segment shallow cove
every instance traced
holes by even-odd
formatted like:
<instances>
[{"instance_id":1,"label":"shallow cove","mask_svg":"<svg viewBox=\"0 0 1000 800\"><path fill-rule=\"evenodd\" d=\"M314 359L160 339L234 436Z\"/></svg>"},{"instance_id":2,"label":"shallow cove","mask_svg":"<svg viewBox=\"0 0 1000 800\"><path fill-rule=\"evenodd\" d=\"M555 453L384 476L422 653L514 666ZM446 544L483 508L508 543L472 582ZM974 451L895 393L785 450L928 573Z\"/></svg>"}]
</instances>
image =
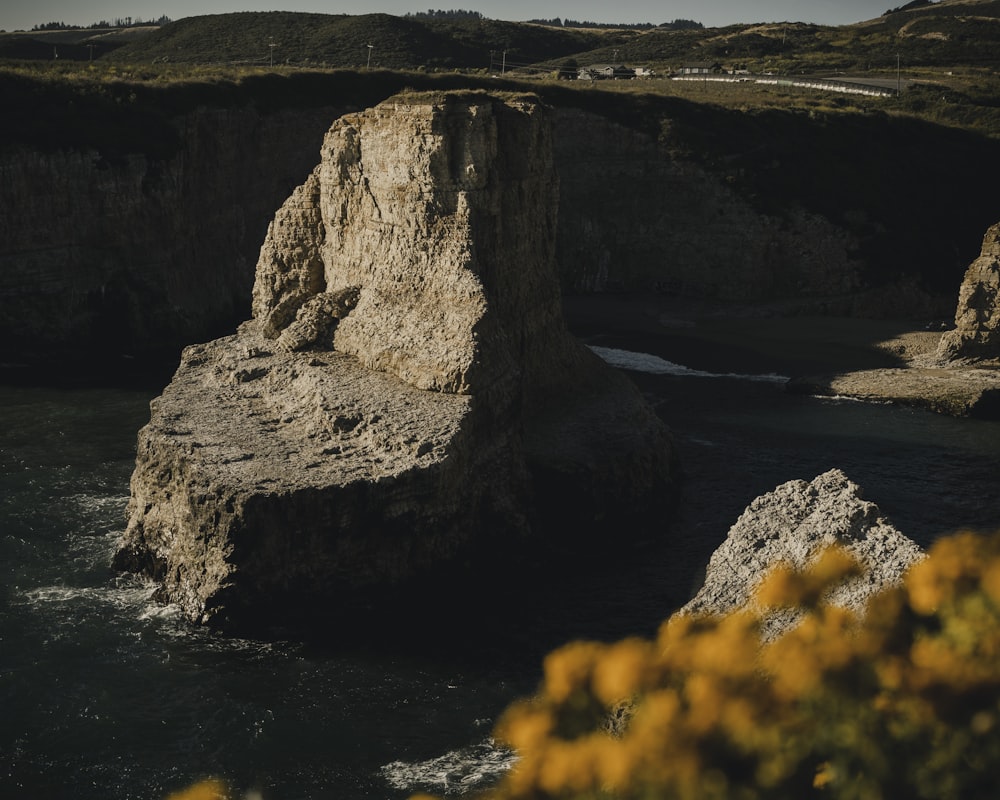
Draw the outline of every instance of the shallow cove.
<instances>
[{"instance_id":1,"label":"shallow cove","mask_svg":"<svg viewBox=\"0 0 1000 800\"><path fill-rule=\"evenodd\" d=\"M686 475L680 511L668 524L678 545L645 548L588 575L578 566L557 571L545 586L524 586L512 580L503 596L456 595L450 613L413 625L389 619L351 639L309 644L221 637L189 626L173 611L150 602L151 587L113 574L107 565L122 529L137 428L146 421L152 390L0 387L0 562L4 591L0 600L0 693L5 713L0 725L0 797L157 798L206 774L221 775L242 791L257 787L267 799L402 798L419 789L456 792L490 781L509 761L486 742L496 716L510 700L534 688L544 652L570 638L648 633L696 588L699 568L752 498L791 478L811 478L834 465L842 468L897 527L923 544L960 526L992 530L1000 519L1000 425L884 406L787 395L777 382L631 373L677 436ZM703 371L766 374L789 366L758 355L752 362L685 332L682 346L672 347L671 336L630 331L596 319L580 331L592 345L644 352Z\"/></svg>"}]
</instances>

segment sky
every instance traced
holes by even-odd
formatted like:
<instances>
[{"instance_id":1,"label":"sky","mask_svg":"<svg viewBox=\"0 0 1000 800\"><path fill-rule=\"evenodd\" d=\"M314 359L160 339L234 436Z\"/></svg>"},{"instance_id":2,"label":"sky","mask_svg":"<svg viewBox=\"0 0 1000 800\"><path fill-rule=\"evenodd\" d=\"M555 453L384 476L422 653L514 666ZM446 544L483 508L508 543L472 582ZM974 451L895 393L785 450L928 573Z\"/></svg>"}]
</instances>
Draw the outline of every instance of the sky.
<instances>
[{"instance_id":1,"label":"sky","mask_svg":"<svg viewBox=\"0 0 1000 800\"><path fill-rule=\"evenodd\" d=\"M886 9L902 5L906 0L633 0L619 4L593 0L450 0L437 4L430 0L3 0L0 4L0 31L29 30L36 25L54 22L85 26L98 21L130 17L134 19L154 20L164 15L174 20L190 16L241 11L267 11L274 10L354 14L381 12L398 15L438 8L475 10L490 18L517 21L539 18L568 18L581 21L659 24L680 18L699 21L707 27L716 27L735 23L797 21L831 25L847 24L879 17Z\"/></svg>"}]
</instances>

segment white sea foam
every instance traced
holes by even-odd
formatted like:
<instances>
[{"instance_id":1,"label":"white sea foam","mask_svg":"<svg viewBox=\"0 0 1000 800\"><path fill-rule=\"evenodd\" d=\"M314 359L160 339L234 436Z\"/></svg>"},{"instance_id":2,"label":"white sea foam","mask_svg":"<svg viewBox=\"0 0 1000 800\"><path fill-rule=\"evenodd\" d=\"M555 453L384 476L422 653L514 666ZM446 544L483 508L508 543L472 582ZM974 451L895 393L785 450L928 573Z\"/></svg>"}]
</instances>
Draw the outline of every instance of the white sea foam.
<instances>
[{"instance_id":1,"label":"white sea foam","mask_svg":"<svg viewBox=\"0 0 1000 800\"><path fill-rule=\"evenodd\" d=\"M114 585L95 587L77 587L62 585L44 586L22 591L20 595L27 604L38 606L83 603L89 605L107 605L120 609L134 608L138 614L140 609L145 610L151 606L151 599L156 587L149 582L134 580L117 581Z\"/></svg>"},{"instance_id":2,"label":"white sea foam","mask_svg":"<svg viewBox=\"0 0 1000 800\"><path fill-rule=\"evenodd\" d=\"M661 358L651 354L604 347L590 346L591 350L611 366L623 369L653 374L670 375L681 377L724 378L761 382L786 383L790 378L772 373L765 374L716 373L693 369Z\"/></svg>"},{"instance_id":3,"label":"white sea foam","mask_svg":"<svg viewBox=\"0 0 1000 800\"><path fill-rule=\"evenodd\" d=\"M490 738L481 743L449 752L443 755L426 761L414 762L395 761L383 766L379 771L392 788L409 791L420 790L433 790L444 794L463 793L491 786L512 767L516 760L514 752L498 745Z\"/></svg>"}]
</instances>

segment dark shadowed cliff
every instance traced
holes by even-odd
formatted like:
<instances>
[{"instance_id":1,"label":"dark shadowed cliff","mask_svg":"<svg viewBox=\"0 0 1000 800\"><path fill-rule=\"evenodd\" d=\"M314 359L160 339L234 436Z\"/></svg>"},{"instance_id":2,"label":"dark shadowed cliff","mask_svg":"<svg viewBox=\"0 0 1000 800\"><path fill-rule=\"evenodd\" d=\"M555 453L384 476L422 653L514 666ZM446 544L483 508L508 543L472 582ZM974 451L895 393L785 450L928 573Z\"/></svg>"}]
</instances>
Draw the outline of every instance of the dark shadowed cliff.
<instances>
[{"instance_id":1,"label":"dark shadowed cliff","mask_svg":"<svg viewBox=\"0 0 1000 800\"><path fill-rule=\"evenodd\" d=\"M534 83L533 88L554 110L554 159L561 183L556 256L564 291L643 291L781 306L785 310L872 316L949 316L964 268L976 254L983 230L1000 216L994 188L1000 177L1000 141L885 113L809 113L777 110L744 112L648 94L613 94ZM3 75L10 120L0 139L0 320L6 361L67 356L99 361L159 351L175 354L184 343L206 339L248 314L254 266L270 215L315 162L323 133L342 112L368 107L407 85L442 88L498 82L456 75L441 77L378 72L271 74L230 81L157 85L140 81L88 85Z\"/></svg>"}]
</instances>

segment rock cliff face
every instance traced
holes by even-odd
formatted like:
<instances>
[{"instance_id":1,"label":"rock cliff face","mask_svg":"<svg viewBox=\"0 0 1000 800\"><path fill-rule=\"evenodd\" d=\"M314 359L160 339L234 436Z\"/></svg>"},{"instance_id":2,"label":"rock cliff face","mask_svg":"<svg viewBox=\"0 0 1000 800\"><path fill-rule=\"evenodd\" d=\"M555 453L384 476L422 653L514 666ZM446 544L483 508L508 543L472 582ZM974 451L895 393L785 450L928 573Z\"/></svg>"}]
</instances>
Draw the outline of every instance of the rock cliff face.
<instances>
[{"instance_id":1,"label":"rock cliff face","mask_svg":"<svg viewBox=\"0 0 1000 800\"><path fill-rule=\"evenodd\" d=\"M841 303L863 288L863 264L853 255L860 248L856 236L826 219L799 211L777 220L759 212L724 180L691 160L670 157L652 138L591 113L572 108L556 111L557 165L565 201L560 208L558 260L565 291L594 292L646 289L663 293L749 303L794 297L802 308L818 307L820 302Z\"/></svg>"},{"instance_id":2,"label":"rock cliff face","mask_svg":"<svg viewBox=\"0 0 1000 800\"><path fill-rule=\"evenodd\" d=\"M831 470L808 482L801 480L791 481L754 500L729 531L727 539L711 556L703 588L679 613L723 614L752 604L752 593L769 570L783 562L801 570L828 545L840 544L856 557L863 567L862 575L846 583L831 595L829 602L861 612L870 596L885 587L899 582L908 567L924 556L920 548L883 518L877 506L863 499L861 489L840 470ZM764 621L764 636L773 637L795 622L795 613L769 612Z\"/></svg>"},{"instance_id":3,"label":"rock cliff face","mask_svg":"<svg viewBox=\"0 0 1000 800\"><path fill-rule=\"evenodd\" d=\"M332 105L262 114L251 107L196 110L173 118L171 134L180 146L170 158L128 154L110 160L90 151L43 152L22 146L0 152L0 342L7 358L66 352L106 357L179 346L216 335L246 316L257 253L272 212L314 166L310 159L337 110ZM780 214L765 212L733 184L728 166L709 167L695 156L669 153L655 139L593 113L565 107L554 111L554 161L562 186L555 250L562 289L568 292L644 291L745 302L775 303L792 312L915 317L948 313L900 267L900 275L879 290L866 286L865 275L877 265L863 259L859 229L890 230L878 259L892 262L892 245L910 232L847 208L844 221L792 209Z\"/></svg>"},{"instance_id":4,"label":"rock cliff face","mask_svg":"<svg viewBox=\"0 0 1000 800\"><path fill-rule=\"evenodd\" d=\"M960 289L955 317L955 329L944 333L938 348L938 356L945 361L979 361L1000 359L1000 223L989 228L984 237L980 256L971 264L966 272Z\"/></svg>"},{"instance_id":5,"label":"rock cliff face","mask_svg":"<svg viewBox=\"0 0 1000 800\"><path fill-rule=\"evenodd\" d=\"M91 151L40 152L22 147L0 152L0 325L4 357L46 356L64 352L103 359L164 348L177 353L182 346L228 329L247 314L256 253L274 210L314 166L316 146L337 110L328 108L262 115L252 109L204 109L176 118L176 136L181 146L173 158L154 160L143 155L127 155L111 160Z\"/></svg>"},{"instance_id":6,"label":"rock cliff face","mask_svg":"<svg viewBox=\"0 0 1000 800\"><path fill-rule=\"evenodd\" d=\"M253 318L233 336L189 349L140 436L125 543L115 563L161 578L164 598L180 604L192 619L219 624L243 622L266 607L313 604L390 587L472 554L539 546L546 541L582 549L655 519L669 497L675 472L669 435L633 386L565 332L553 255L558 188L551 157L551 128L544 109L531 98L453 94L400 97L336 121L324 139L320 164L277 213L261 250L253 296Z\"/></svg>"}]
</instances>

